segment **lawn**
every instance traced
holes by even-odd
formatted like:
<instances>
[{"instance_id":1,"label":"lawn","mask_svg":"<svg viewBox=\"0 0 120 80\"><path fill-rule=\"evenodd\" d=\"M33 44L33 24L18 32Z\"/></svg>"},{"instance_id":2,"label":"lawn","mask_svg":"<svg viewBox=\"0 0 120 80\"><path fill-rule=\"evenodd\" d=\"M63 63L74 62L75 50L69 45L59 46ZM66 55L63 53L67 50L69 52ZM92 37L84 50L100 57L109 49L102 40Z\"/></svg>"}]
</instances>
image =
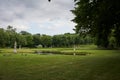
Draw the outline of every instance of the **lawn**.
<instances>
[{"instance_id":1,"label":"lawn","mask_svg":"<svg viewBox=\"0 0 120 80\"><path fill-rule=\"evenodd\" d=\"M84 50L79 50L77 51L89 52L92 54L88 55L62 55L58 54L48 55L42 55L34 54L30 53L26 55L19 53L20 54L15 54L9 53L10 54L9 56L7 52L6 54L8 55L4 55L5 53L1 53L0 56L0 80L119 80L120 78L120 51L118 50L86 50L82 49ZM68 48L68 52L70 51ZM31 51L33 51L32 49Z\"/></svg>"}]
</instances>

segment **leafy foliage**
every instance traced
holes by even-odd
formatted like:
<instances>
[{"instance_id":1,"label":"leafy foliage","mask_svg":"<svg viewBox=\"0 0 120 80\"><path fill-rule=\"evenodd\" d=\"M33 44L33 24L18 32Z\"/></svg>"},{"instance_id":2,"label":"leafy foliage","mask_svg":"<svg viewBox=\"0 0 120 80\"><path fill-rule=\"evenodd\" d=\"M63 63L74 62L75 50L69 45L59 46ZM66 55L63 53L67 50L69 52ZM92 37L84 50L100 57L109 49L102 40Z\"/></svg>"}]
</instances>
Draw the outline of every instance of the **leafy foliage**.
<instances>
[{"instance_id":1,"label":"leafy foliage","mask_svg":"<svg viewBox=\"0 0 120 80\"><path fill-rule=\"evenodd\" d=\"M19 33L16 32L16 28L15 30L12 26L8 26L7 30L6 30L2 28L0 30L0 47L12 47L14 46L14 42L16 41L18 46L17 47L21 46L22 47L36 47L40 45L42 47L72 47L74 45L86 44L90 44L93 43L93 38L90 36L89 35L85 37L85 38L76 34L72 34L68 33L59 35L55 35L53 36L42 34L44 35L38 34L33 34L33 35L30 33L26 31L22 31Z\"/></svg>"},{"instance_id":2,"label":"leafy foliage","mask_svg":"<svg viewBox=\"0 0 120 80\"><path fill-rule=\"evenodd\" d=\"M118 0L113 1L107 0L77 0L76 5L74 10L72 10L72 12L75 16L75 19L74 17L73 22L77 23L77 25L76 25L74 30L78 33L91 34L96 37L96 43L98 46L108 48L109 46L110 41L109 43L109 41L110 37L109 37L112 32L112 30L115 30L115 32L113 36L115 37L117 46L115 47L119 47L120 46L120 42L119 39L120 41L119 33L118 35L120 28L119 30L120 26L120 7L119 5L120 1Z\"/></svg>"}]
</instances>

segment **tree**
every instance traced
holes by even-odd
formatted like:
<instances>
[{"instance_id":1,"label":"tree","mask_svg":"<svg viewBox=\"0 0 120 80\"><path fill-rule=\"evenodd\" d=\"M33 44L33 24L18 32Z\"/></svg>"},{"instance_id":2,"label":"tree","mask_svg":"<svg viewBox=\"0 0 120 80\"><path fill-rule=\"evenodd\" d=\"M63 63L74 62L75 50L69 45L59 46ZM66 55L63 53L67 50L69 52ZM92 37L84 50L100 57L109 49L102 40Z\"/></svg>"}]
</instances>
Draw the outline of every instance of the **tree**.
<instances>
[{"instance_id":1,"label":"tree","mask_svg":"<svg viewBox=\"0 0 120 80\"><path fill-rule=\"evenodd\" d=\"M51 47L52 45L52 37L48 35L41 35L41 45L44 47Z\"/></svg>"},{"instance_id":2,"label":"tree","mask_svg":"<svg viewBox=\"0 0 120 80\"><path fill-rule=\"evenodd\" d=\"M31 35L24 35L25 38L27 42L26 47L34 47L33 44L33 36Z\"/></svg>"},{"instance_id":3,"label":"tree","mask_svg":"<svg viewBox=\"0 0 120 80\"><path fill-rule=\"evenodd\" d=\"M60 36L61 35L54 35L52 38L52 46L55 47L60 47L61 46L60 41L61 43Z\"/></svg>"},{"instance_id":4,"label":"tree","mask_svg":"<svg viewBox=\"0 0 120 80\"><path fill-rule=\"evenodd\" d=\"M3 28L0 28L0 47L6 47L7 41L8 43L8 36Z\"/></svg>"},{"instance_id":5,"label":"tree","mask_svg":"<svg viewBox=\"0 0 120 80\"><path fill-rule=\"evenodd\" d=\"M8 41L7 45L10 47L14 47L14 44L17 39L17 35L16 28L13 28L13 27L9 25L7 28L6 32L8 36Z\"/></svg>"},{"instance_id":6,"label":"tree","mask_svg":"<svg viewBox=\"0 0 120 80\"><path fill-rule=\"evenodd\" d=\"M26 31L21 31L20 34L23 35L30 35L32 34Z\"/></svg>"},{"instance_id":7,"label":"tree","mask_svg":"<svg viewBox=\"0 0 120 80\"><path fill-rule=\"evenodd\" d=\"M36 34L34 35L33 36L33 44L35 47L41 44L41 35L40 34Z\"/></svg>"},{"instance_id":8,"label":"tree","mask_svg":"<svg viewBox=\"0 0 120 80\"><path fill-rule=\"evenodd\" d=\"M76 33L80 33L91 34L96 37L96 43L98 46L108 48L109 46L109 37L112 32L113 28L115 30L115 34L114 36L116 39L117 46L120 46L120 38L118 32L119 34L120 28L119 30L120 26L120 7L119 5L120 1L118 0L113 1L111 0L77 0L76 5L74 10L72 10L72 12L75 16L75 19L74 17L73 22L77 23L77 26L76 24L74 31L75 29Z\"/></svg>"},{"instance_id":9,"label":"tree","mask_svg":"<svg viewBox=\"0 0 120 80\"><path fill-rule=\"evenodd\" d=\"M17 43L19 46L20 47L25 47L27 44L27 40L25 36L26 35L17 34Z\"/></svg>"}]
</instances>

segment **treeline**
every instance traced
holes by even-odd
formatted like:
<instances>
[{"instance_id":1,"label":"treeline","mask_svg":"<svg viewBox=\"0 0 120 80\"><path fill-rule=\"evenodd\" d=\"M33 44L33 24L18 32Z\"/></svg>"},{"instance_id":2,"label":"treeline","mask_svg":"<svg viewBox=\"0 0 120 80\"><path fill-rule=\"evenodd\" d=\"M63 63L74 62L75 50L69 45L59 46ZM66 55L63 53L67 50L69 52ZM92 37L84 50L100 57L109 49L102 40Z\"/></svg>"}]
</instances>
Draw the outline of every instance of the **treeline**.
<instances>
[{"instance_id":1,"label":"treeline","mask_svg":"<svg viewBox=\"0 0 120 80\"><path fill-rule=\"evenodd\" d=\"M7 47L10 48L14 47L15 40L17 43L17 47L70 47L74 45L88 44L92 44L93 42L93 38L89 37L91 36L82 37L76 34L72 34L68 33L64 34L51 36L49 35L41 34L43 35L39 34L32 34L26 31L16 32L16 29L11 26L8 26L7 29L0 28L0 47L3 48Z\"/></svg>"}]
</instances>

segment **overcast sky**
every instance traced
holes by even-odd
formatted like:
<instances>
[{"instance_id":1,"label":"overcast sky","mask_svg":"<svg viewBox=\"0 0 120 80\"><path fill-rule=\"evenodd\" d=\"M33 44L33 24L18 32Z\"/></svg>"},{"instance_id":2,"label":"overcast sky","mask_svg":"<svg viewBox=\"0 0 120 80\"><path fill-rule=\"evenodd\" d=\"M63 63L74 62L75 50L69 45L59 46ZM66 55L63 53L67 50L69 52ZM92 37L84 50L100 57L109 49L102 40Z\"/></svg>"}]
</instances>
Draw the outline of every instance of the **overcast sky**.
<instances>
[{"instance_id":1,"label":"overcast sky","mask_svg":"<svg viewBox=\"0 0 120 80\"><path fill-rule=\"evenodd\" d=\"M72 33L75 32L71 29L73 29L75 24L72 22L71 21L74 17L72 13L69 11L72 10L74 8L74 4L73 0L52 0L49 4L48 0L0 0L0 27L6 28L8 25L12 25L13 27L17 28L18 31L24 30L29 32L33 34L37 33L44 34L52 35L59 34L67 33L68 32Z\"/></svg>"}]
</instances>

